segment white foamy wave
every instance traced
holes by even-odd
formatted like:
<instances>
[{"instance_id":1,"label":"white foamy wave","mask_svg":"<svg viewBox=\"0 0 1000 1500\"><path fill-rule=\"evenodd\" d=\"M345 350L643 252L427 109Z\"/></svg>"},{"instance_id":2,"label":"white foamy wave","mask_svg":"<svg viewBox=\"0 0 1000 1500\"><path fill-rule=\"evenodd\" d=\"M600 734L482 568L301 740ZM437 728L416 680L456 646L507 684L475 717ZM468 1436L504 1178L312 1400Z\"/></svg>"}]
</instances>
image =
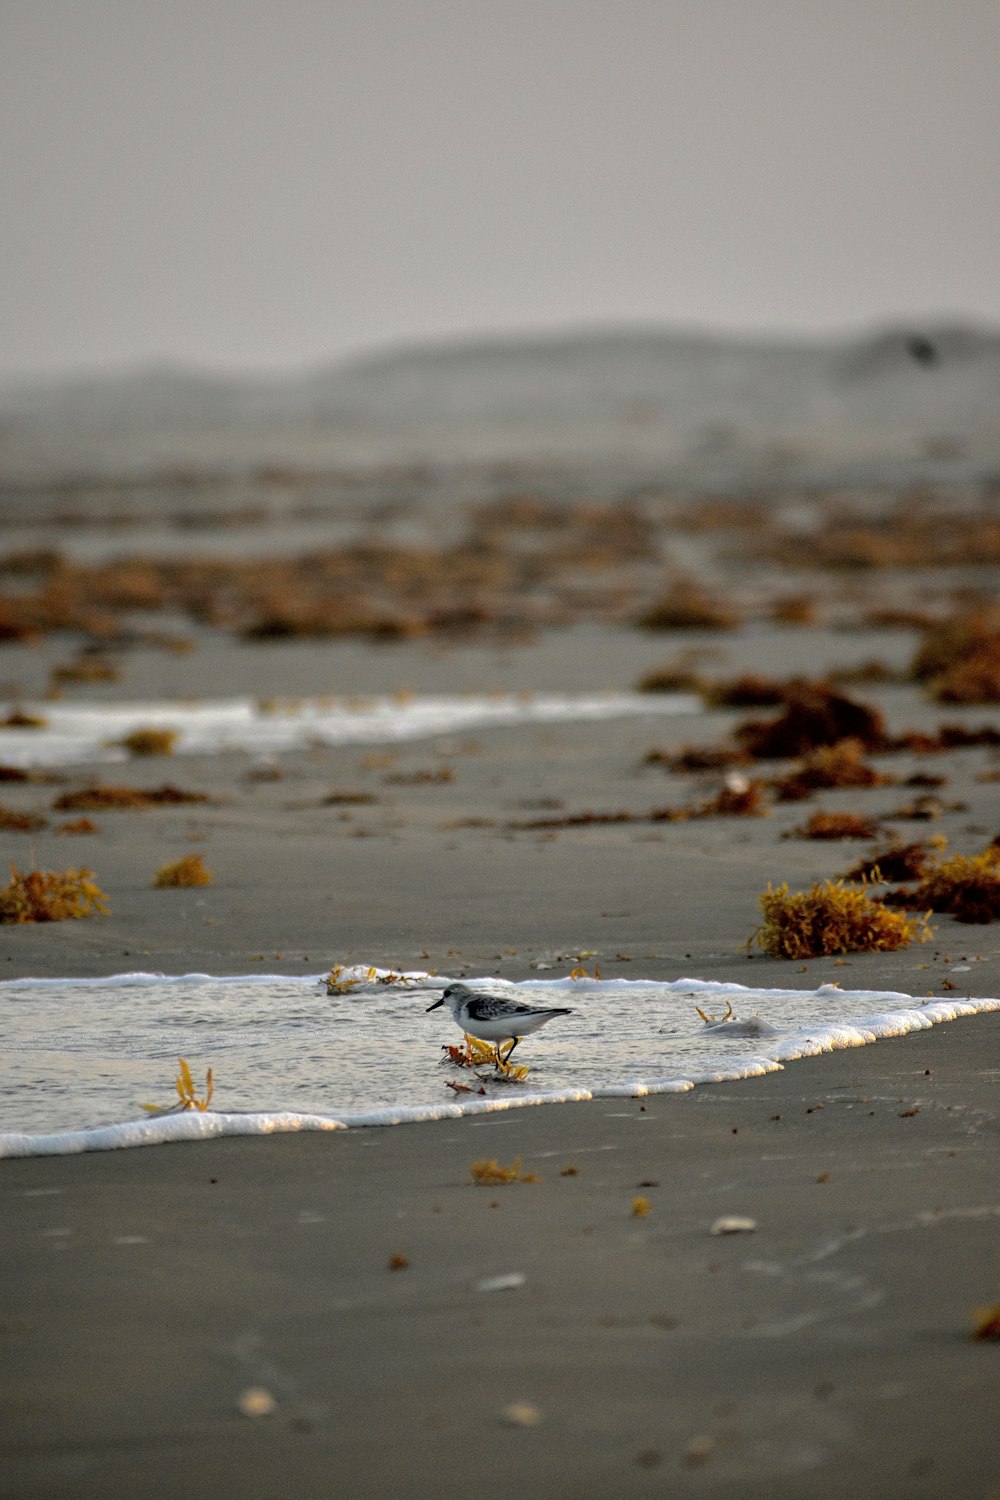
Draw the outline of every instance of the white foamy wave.
<instances>
[{"instance_id":1,"label":"white foamy wave","mask_svg":"<svg viewBox=\"0 0 1000 1500\"><path fill-rule=\"evenodd\" d=\"M129 752L119 742L136 730L153 728L175 733L175 754L210 754L236 750L260 755L318 746L391 743L494 727L700 713L702 700L690 694L610 693L581 695L530 694L385 696L261 701L245 698L198 702L72 703L19 704L26 714L40 721L39 727L0 728L0 762L23 768L126 760Z\"/></svg>"},{"instance_id":2,"label":"white foamy wave","mask_svg":"<svg viewBox=\"0 0 1000 1500\"><path fill-rule=\"evenodd\" d=\"M83 1130L37 1134L11 1132L0 1136L0 1156L11 1157L76 1154L85 1152L217 1138L228 1135L262 1135L300 1131L331 1131L345 1128L340 1122L317 1116L283 1111L269 1113L225 1114L211 1111L194 1110L165 1116L137 1120Z\"/></svg>"},{"instance_id":3,"label":"white foamy wave","mask_svg":"<svg viewBox=\"0 0 1000 1500\"><path fill-rule=\"evenodd\" d=\"M963 1016L1000 1009L1000 999L918 1000L902 992L843 990L829 983L812 990L765 989L686 978L668 982L648 980L538 979L515 984L489 979L467 981L571 1007L571 1013L528 1039L519 1055L530 1071L519 1086L457 1068L441 1054L460 1035L441 1010L428 1014L427 1003L449 980L417 970L401 975L364 964L337 970L342 989L329 995L323 977L168 975L139 972L85 980L25 979L0 983L0 1019L5 1037L5 1089L0 1106L0 1156L68 1153L284 1130L322 1130L446 1119L542 1104L691 1091L696 1085L763 1076L798 1058L868 1044ZM134 1120L138 1100L151 1097L169 1105L176 1058L189 1058L196 1085L211 1066L220 1111L193 1109ZM456 1094L447 1084L464 1083L475 1091Z\"/></svg>"}]
</instances>

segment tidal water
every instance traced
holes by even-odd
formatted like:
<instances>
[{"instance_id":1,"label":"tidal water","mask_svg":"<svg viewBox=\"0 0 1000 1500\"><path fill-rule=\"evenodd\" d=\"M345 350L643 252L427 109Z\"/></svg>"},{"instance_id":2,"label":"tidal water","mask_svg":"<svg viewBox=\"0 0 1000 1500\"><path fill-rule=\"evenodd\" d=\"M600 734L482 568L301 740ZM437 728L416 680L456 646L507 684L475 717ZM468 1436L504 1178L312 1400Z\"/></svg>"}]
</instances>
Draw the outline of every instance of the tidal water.
<instances>
[{"instance_id":1,"label":"tidal water","mask_svg":"<svg viewBox=\"0 0 1000 1500\"><path fill-rule=\"evenodd\" d=\"M0 1099L0 1155L148 1143L163 1138L162 1121L145 1116L141 1104L175 1105L178 1059L186 1059L200 1096L210 1067L214 1074L213 1115L200 1121L249 1132L292 1127L299 1116L348 1126L385 1124L550 1101L684 1091L701 1084L761 1075L805 1055L869 1043L973 1012L1000 1008L1000 1000L921 1001L904 994L823 986L813 990L771 990L682 979L666 983L640 980L546 979L505 986L514 997L573 1010L522 1042L516 1060L529 1068L526 1078L514 1083L453 1064L444 1049L462 1038L446 1010L426 1011L448 980L423 974L395 978L359 967L342 976L359 980L342 994L328 994L324 978L125 974L103 979L19 980L0 983L0 1028L4 1037L4 1086Z\"/></svg>"}]
</instances>

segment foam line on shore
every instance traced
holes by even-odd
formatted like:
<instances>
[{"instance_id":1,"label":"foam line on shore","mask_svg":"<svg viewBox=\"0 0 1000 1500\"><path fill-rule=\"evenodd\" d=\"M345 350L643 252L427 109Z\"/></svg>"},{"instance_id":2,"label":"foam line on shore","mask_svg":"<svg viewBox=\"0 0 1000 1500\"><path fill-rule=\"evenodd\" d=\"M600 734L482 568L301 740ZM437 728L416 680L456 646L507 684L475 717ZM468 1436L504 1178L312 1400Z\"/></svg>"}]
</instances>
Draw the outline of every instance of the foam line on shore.
<instances>
[{"instance_id":1,"label":"foam line on shore","mask_svg":"<svg viewBox=\"0 0 1000 1500\"><path fill-rule=\"evenodd\" d=\"M190 703L175 701L15 704L39 720L38 728L0 728L0 761L23 768L129 760L129 752L120 742L136 730L159 729L175 733L174 754L212 754L235 750L263 755L311 747L389 743L484 729L704 712L701 698L689 693L655 693L610 692L589 694L454 694L259 701L247 697Z\"/></svg>"},{"instance_id":2,"label":"foam line on shore","mask_svg":"<svg viewBox=\"0 0 1000 1500\"><path fill-rule=\"evenodd\" d=\"M452 1119L538 1105L688 1092L700 1084L737 1081L781 1070L787 1062L903 1035L961 1017L1000 1010L1000 998L968 998L918 1002L902 992L870 991L841 992L837 985L823 985L810 992L755 989L735 983L709 982L686 978L673 981L588 979L528 981L514 988L618 991L656 990L732 1000L822 996L849 995L855 1000L890 1006L853 1019L801 1027L773 1038L761 1036L767 1051L706 1065L706 1058L681 1072L621 1082L613 1079L589 1088L568 1088L420 1104L402 1104L334 1116L286 1111L222 1113L195 1110L91 1128L39 1134L0 1132L0 1157L68 1154L215 1138L222 1135L334 1130ZM32 988L37 984L61 986L178 983L194 978L220 984L267 984L274 976L173 976L137 973L90 980L16 980L3 982L0 989ZM357 988L346 992L363 999L362 986L385 985L393 973L360 965L340 971L342 980L356 974ZM400 979L399 989L437 987L447 981L416 970ZM316 977L295 979L296 986L315 986ZM706 1034L721 1027L706 1026Z\"/></svg>"}]
</instances>

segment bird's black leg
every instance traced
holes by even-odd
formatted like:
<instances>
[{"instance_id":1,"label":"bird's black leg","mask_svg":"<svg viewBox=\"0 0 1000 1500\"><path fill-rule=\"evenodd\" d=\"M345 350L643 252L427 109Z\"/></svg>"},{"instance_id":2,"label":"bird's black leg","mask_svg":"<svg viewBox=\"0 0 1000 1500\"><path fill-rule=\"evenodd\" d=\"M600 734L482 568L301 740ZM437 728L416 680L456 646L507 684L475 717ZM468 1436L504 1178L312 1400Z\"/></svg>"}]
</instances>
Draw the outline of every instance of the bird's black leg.
<instances>
[{"instance_id":1,"label":"bird's black leg","mask_svg":"<svg viewBox=\"0 0 1000 1500\"><path fill-rule=\"evenodd\" d=\"M504 1067L509 1065L511 1055L514 1049L520 1040L520 1037L514 1036L511 1041L511 1044L503 1058L503 1063Z\"/></svg>"}]
</instances>

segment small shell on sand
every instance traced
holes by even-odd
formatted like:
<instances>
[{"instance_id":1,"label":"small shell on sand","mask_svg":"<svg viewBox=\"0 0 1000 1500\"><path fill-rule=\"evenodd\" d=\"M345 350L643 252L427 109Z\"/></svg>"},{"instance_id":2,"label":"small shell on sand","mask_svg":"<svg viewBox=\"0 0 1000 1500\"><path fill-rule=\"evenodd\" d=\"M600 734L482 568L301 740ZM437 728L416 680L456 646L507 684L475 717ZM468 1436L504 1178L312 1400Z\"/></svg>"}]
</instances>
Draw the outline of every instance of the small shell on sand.
<instances>
[{"instance_id":1,"label":"small shell on sand","mask_svg":"<svg viewBox=\"0 0 1000 1500\"><path fill-rule=\"evenodd\" d=\"M723 1235L754 1232L758 1228L757 1221L749 1217L734 1215L728 1215L717 1218L710 1227L710 1234L715 1235Z\"/></svg>"},{"instance_id":2,"label":"small shell on sand","mask_svg":"<svg viewBox=\"0 0 1000 1500\"><path fill-rule=\"evenodd\" d=\"M503 1408L497 1413L499 1421L505 1425L524 1428L539 1426L543 1420L542 1414L538 1407L528 1402L514 1402Z\"/></svg>"},{"instance_id":3,"label":"small shell on sand","mask_svg":"<svg viewBox=\"0 0 1000 1500\"><path fill-rule=\"evenodd\" d=\"M246 1417L257 1418L270 1415L275 1411L277 1404L270 1392L261 1387L251 1387L241 1392L237 1400L238 1409Z\"/></svg>"}]
</instances>

